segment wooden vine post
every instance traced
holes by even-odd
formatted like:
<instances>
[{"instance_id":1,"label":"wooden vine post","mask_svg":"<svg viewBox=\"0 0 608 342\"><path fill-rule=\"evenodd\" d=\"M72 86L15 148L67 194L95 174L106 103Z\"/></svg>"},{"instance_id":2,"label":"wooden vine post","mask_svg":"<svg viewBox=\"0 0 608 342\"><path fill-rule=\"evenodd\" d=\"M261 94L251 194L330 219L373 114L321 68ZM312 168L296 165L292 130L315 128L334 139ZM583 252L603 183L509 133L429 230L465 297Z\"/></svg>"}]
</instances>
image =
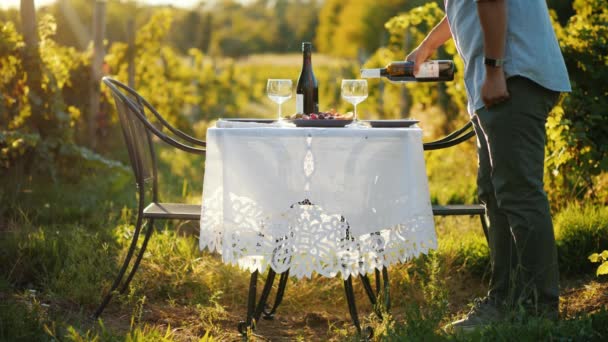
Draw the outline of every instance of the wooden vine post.
<instances>
[{"instance_id":1,"label":"wooden vine post","mask_svg":"<svg viewBox=\"0 0 608 342\"><path fill-rule=\"evenodd\" d=\"M106 0L96 0L95 3L93 23L93 53L91 67L90 107L88 121L88 134L90 147L94 149L97 144L97 118L99 114L100 106L100 84L102 76L102 67L105 53L104 50L105 25L106 5Z\"/></svg>"}]
</instances>

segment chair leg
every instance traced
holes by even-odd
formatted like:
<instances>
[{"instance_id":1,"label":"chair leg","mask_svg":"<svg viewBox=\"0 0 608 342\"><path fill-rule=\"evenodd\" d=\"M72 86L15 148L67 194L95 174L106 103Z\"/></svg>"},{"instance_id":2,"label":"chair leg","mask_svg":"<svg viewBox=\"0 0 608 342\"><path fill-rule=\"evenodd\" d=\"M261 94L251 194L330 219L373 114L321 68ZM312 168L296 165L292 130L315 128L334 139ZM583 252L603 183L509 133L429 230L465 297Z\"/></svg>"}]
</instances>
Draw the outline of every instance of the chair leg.
<instances>
[{"instance_id":1,"label":"chair leg","mask_svg":"<svg viewBox=\"0 0 608 342\"><path fill-rule=\"evenodd\" d=\"M391 307L390 296L390 285L389 281L388 270L386 266L384 266L382 270L382 274L384 286L384 296L385 301L384 305L387 312L389 311ZM376 274L377 277L380 274Z\"/></svg>"},{"instance_id":2,"label":"chair leg","mask_svg":"<svg viewBox=\"0 0 608 342\"><path fill-rule=\"evenodd\" d=\"M148 228L145 235L144 240L135 261L127 278L123 284L119 292L120 294L124 294L129 285L133 278L139 266L147 247L149 241L152 234L154 230L154 220L150 219L148 222Z\"/></svg>"},{"instance_id":3,"label":"chair leg","mask_svg":"<svg viewBox=\"0 0 608 342\"><path fill-rule=\"evenodd\" d=\"M142 226L143 217L143 203L140 203L137 221L132 240L129 249L121 267L117 276L108 292L101 302L97 309L95 311L92 316L93 319L97 319L101 314L112 298L115 290L117 289L121 282L124 275L133 256L134 252L136 248Z\"/></svg>"},{"instance_id":4,"label":"chair leg","mask_svg":"<svg viewBox=\"0 0 608 342\"><path fill-rule=\"evenodd\" d=\"M482 227L486 240L489 246L489 238L488 225L486 219L485 214L480 214L482 215L479 215Z\"/></svg>"}]
</instances>

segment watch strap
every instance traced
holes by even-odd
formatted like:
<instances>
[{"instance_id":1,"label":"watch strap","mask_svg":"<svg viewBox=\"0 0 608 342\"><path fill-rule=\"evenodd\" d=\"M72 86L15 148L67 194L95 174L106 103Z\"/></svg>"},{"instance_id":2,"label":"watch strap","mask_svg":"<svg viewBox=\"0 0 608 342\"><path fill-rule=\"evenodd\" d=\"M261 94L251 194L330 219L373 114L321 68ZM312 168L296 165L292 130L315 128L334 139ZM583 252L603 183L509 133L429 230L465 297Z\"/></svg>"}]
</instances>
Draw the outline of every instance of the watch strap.
<instances>
[{"instance_id":1,"label":"watch strap","mask_svg":"<svg viewBox=\"0 0 608 342\"><path fill-rule=\"evenodd\" d=\"M505 59L494 59L492 58L484 57L484 63L485 65L498 68L503 66L505 62Z\"/></svg>"}]
</instances>

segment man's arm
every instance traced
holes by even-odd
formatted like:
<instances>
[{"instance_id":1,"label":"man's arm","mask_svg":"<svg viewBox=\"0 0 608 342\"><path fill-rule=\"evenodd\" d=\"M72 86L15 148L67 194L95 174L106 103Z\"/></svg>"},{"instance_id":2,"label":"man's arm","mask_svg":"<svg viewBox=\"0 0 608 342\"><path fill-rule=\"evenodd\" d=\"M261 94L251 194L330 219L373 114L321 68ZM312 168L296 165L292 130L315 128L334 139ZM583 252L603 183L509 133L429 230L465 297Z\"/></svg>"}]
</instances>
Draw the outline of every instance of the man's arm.
<instances>
[{"instance_id":1,"label":"man's arm","mask_svg":"<svg viewBox=\"0 0 608 342\"><path fill-rule=\"evenodd\" d=\"M429 59L437 49L441 45L451 38L451 33L446 15L444 18L431 30L427 36L419 46L406 57L406 61L414 61L414 73L418 73L419 65Z\"/></svg>"},{"instance_id":2,"label":"man's arm","mask_svg":"<svg viewBox=\"0 0 608 342\"><path fill-rule=\"evenodd\" d=\"M483 34L484 52L486 58L497 59L503 59L505 52L507 25L507 16L508 16L506 0L477 0L477 6L478 14ZM481 94L484 104L488 107L501 102L509 98L504 71L501 65L498 67L486 65L486 78L482 86Z\"/></svg>"}]
</instances>

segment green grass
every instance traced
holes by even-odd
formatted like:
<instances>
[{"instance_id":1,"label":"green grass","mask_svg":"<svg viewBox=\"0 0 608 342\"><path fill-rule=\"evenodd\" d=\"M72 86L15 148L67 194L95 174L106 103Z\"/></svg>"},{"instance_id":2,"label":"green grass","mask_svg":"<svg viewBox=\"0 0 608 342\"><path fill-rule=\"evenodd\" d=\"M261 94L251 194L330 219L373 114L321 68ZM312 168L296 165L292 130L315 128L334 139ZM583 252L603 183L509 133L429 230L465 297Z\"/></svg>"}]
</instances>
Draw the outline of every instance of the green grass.
<instances>
[{"instance_id":1,"label":"green grass","mask_svg":"<svg viewBox=\"0 0 608 342\"><path fill-rule=\"evenodd\" d=\"M244 305L248 283L248 274L235 268L223 265L217 256L199 252L196 237L192 235L192 227L176 224L160 225L151 242L141 267L128 292L118 298L108 312L130 313L132 323L127 326L109 328L105 322L93 324L83 319L99 301L102 289L107 289L126 250L132 228L128 223L133 220L128 209L118 217L108 216L107 222L86 227L78 224L42 225L26 221L14 222L0 243L3 280L1 290L3 297L9 298L0 315L1 336L6 340L51 340L53 335L62 340L123 340L142 341L155 340L178 341L185 337L168 330L167 325L151 323L144 312L149 306L171 311L189 307L205 320L189 322L191 331L208 332L217 337L225 336L226 331L218 322L228 319L225 310ZM366 319L388 340L461 340L441 332L438 328L453 318L448 307L449 302L461 295L454 291L462 281L475 282L464 301L482 293L482 279L487 270L487 250L478 220L474 218L447 218L438 222L440 248L435 252L391 269L394 320L382 322ZM312 280L290 281L282 308L289 312L304 312L319 310L346 318L340 281L318 277ZM552 324L532 321L524 324L493 327L480 335L479 340L503 339L515 336L507 333L513 329L531 340L541 337L564 336L573 333L590 340L603 333L594 322L604 316L585 316L574 320ZM352 336L352 329L347 326L345 331L336 326L332 333L335 338ZM577 213L570 208L567 218L588 216L588 212ZM368 313L370 308L364 304L360 309ZM358 297L364 298L361 289L357 287ZM559 220L561 228L566 222ZM35 293L35 300L29 293ZM48 303L50 308L41 305Z\"/></svg>"},{"instance_id":2,"label":"green grass","mask_svg":"<svg viewBox=\"0 0 608 342\"><path fill-rule=\"evenodd\" d=\"M0 224L0 341L166 341L205 340L204 336L212 336L219 340L229 340L235 337L234 323L243 317L249 278L247 272L222 264L218 256L198 251L198 223L159 222L137 275L124 295L117 296L99 322L90 322L88 317L109 287L128 248L134 224L135 187L128 171L98 169L90 172L78 182L27 179L18 187L7 183L0 195L3 210ZM600 340L608 335L606 311L585 314L555 323L531 319L493 326L472 337L462 337L444 333L439 327L460 316L470 299L484 294L487 281L489 259L487 246L477 217L448 217L435 220L440 243L437 251L390 268L393 309L387 319L381 322L366 313L372 312L369 303L358 301L363 323L372 325L381 340L394 341L465 341L526 340L589 341ZM316 276L309 280L290 281L279 315L283 317L297 317L308 313L327 318L331 322L320 335L311 333L308 326L295 326L294 340L309 340L313 337L332 340L355 340L344 300L341 281ZM595 266L587 260L587 255L607 248L608 213L604 207L594 205L580 206L572 205L555 215L556 234L562 273L571 276L592 275ZM474 143L451 150L427 154L427 164L433 201L438 203L469 202L474 199ZM160 149L161 199L200 203L204 159ZM356 297L365 298L362 288L356 283Z\"/></svg>"}]
</instances>

